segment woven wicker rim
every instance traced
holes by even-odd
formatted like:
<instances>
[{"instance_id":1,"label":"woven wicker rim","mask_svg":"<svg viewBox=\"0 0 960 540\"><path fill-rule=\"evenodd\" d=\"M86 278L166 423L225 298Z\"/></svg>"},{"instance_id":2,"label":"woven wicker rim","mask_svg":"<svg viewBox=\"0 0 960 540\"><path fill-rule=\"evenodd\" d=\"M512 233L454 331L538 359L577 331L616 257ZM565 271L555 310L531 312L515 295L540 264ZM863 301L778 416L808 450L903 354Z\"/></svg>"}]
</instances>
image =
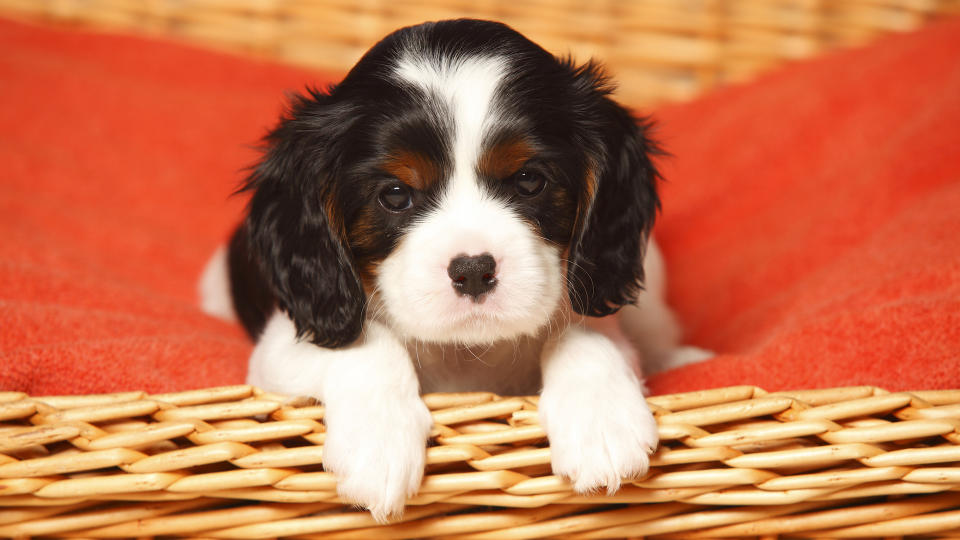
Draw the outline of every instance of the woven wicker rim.
<instances>
[{"instance_id":1,"label":"woven wicker rim","mask_svg":"<svg viewBox=\"0 0 960 540\"><path fill-rule=\"evenodd\" d=\"M401 521L382 526L337 498L335 477L322 470L323 407L242 385L168 394L125 393L102 395L32 397L19 393L0 393L0 536L71 535L106 537L194 534L224 538L326 535L351 538L452 536L469 538L495 534L499 538L564 536L590 538L669 534L700 537L808 533L818 536L860 536L959 533L960 524L960 390L889 393L873 386L771 393L745 386L648 398L664 439L646 478L634 479L612 497L576 495L565 481L550 474L550 453L536 415L536 397L501 397L487 393L424 395L435 421L427 475Z\"/></svg>"},{"instance_id":2,"label":"woven wicker rim","mask_svg":"<svg viewBox=\"0 0 960 540\"><path fill-rule=\"evenodd\" d=\"M746 386L650 398L664 442L647 477L628 483L615 496L579 496L549 471L550 452L536 414L536 398L504 398L484 393L425 396L436 420L427 477L400 522L383 526L338 500L333 476L322 471L323 407L289 401L245 385L158 395L135 392L105 395L33 397L0 391L0 536L140 537L158 535L199 535L224 539L287 536L335 538L485 537L512 538L550 537L595 538L652 535L683 538L788 535L827 537L960 536L960 390L891 393L870 387L772 393ZM442 17L471 16L504 20L553 51L604 58L621 84L620 98L634 105L689 98L719 83L746 79L787 60L807 57L834 47L862 43L882 33L914 29L937 13L960 13L960 0L882 0L701 2L698 12L679 2L602 3L586 15L579 3L416 0L311 3L300 0L193 1L167 0L0 0L0 13L176 37L230 50L343 71L382 35L399 26Z\"/></svg>"}]
</instances>

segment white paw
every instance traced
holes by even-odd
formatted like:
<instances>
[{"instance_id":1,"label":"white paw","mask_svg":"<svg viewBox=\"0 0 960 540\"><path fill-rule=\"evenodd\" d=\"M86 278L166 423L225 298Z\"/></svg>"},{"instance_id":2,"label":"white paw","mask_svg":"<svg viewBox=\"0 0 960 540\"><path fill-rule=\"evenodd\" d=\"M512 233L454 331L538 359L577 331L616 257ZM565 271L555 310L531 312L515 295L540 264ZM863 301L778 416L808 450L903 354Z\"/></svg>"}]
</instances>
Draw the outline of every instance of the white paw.
<instances>
[{"instance_id":1,"label":"white paw","mask_svg":"<svg viewBox=\"0 0 960 540\"><path fill-rule=\"evenodd\" d=\"M608 495L618 491L622 479L639 478L647 473L649 466L649 454L655 450L658 440L657 424L635 381L619 381L618 388L566 388L564 392L553 393L545 390L540 401L540 417L550 440L553 473L569 480L578 493L592 493L605 486Z\"/></svg>"},{"instance_id":2,"label":"white paw","mask_svg":"<svg viewBox=\"0 0 960 540\"><path fill-rule=\"evenodd\" d=\"M402 402L369 401L355 400L337 405L327 405L326 420L327 432L323 453L324 469L336 474L338 494L345 500L366 507L379 523L402 514L406 499L416 493L421 482L425 465L426 443L433 421L428 409L417 396Z\"/></svg>"}]
</instances>

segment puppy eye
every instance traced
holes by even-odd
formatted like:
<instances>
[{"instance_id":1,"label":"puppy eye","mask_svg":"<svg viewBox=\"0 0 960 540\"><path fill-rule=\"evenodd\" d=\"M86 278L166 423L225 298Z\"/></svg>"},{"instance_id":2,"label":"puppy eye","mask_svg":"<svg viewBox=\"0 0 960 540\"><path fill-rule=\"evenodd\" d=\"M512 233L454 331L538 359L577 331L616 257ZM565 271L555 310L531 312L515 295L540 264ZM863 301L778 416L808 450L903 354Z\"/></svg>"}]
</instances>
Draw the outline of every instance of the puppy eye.
<instances>
[{"instance_id":1,"label":"puppy eye","mask_svg":"<svg viewBox=\"0 0 960 540\"><path fill-rule=\"evenodd\" d=\"M413 205L412 194L410 188L401 184L390 186L381 191L378 198L380 204L386 209L393 212L400 212L408 209Z\"/></svg>"},{"instance_id":2,"label":"puppy eye","mask_svg":"<svg viewBox=\"0 0 960 540\"><path fill-rule=\"evenodd\" d=\"M531 171L521 170L513 176L515 188L518 194L524 197L532 197L540 193L544 188L546 184L546 179L541 175Z\"/></svg>"}]
</instances>

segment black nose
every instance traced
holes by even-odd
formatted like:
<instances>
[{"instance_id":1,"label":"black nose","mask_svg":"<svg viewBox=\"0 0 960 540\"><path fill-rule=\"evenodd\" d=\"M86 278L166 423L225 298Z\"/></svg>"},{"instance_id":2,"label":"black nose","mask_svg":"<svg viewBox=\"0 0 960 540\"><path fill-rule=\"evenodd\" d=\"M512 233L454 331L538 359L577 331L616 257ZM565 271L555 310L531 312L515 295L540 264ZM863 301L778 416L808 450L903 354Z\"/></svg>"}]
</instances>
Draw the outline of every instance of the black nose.
<instances>
[{"instance_id":1,"label":"black nose","mask_svg":"<svg viewBox=\"0 0 960 540\"><path fill-rule=\"evenodd\" d=\"M471 296L474 301L478 301L481 295L491 290L496 286L497 280L495 276L496 262L488 252L477 256L460 255L452 259L448 267L448 274L452 282L452 286L459 294Z\"/></svg>"}]
</instances>

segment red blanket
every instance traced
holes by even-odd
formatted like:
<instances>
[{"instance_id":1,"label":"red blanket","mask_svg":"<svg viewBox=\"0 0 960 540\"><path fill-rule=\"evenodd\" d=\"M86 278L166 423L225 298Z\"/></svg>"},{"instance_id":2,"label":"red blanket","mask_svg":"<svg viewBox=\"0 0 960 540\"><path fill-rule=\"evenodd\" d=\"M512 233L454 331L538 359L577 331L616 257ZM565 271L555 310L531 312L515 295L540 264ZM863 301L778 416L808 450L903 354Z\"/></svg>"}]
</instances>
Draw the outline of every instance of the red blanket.
<instances>
[{"instance_id":1,"label":"red blanket","mask_svg":"<svg viewBox=\"0 0 960 540\"><path fill-rule=\"evenodd\" d=\"M960 62L960 20L934 24L918 34L890 38L872 47L797 65L748 86L727 89L697 102L658 110L659 138L674 157L664 159L664 214L656 230L670 267L670 295L693 343L720 352L719 358L653 377L649 384L656 393L752 383L770 389L872 384L894 389L960 387ZM204 262L237 221L243 201L228 196L257 155L250 148L279 114L284 91L326 80L315 73L214 54L167 43L49 29L0 21L0 384L0 388L55 394L141 389L157 392L242 382L250 345L238 327L204 316L196 307L195 282Z\"/></svg>"}]
</instances>

